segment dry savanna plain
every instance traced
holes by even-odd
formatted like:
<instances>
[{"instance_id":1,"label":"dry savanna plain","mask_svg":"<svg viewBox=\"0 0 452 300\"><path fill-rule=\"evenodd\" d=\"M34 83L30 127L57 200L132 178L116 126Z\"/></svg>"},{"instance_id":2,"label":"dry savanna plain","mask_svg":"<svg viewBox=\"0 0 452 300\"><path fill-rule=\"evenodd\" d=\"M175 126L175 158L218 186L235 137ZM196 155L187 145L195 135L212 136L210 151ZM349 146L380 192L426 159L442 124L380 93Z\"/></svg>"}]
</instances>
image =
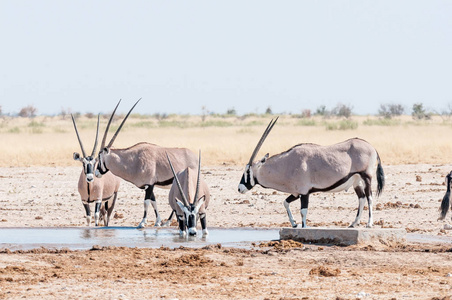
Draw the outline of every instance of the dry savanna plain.
<instances>
[{"instance_id":1,"label":"dry savanna plain","mask_svg":"<svg viewBox=\"0 0 452 300\"><path fill-rule=\"evenodd\" d=\"M450 221L450 212L445 221L438 221L440 203L446 191L444 178L452 169L452 120L435 116L431 120L415 121L408 116L387 120L371 116L354 116L349 120L299 117L283 114L261 148L258 157L280 153L299 143L333 144L353 137L359 137L371 143L379 152L385 173L386 185L382 195L373 201L375 228L404 228L408 233L428 237L438 237L443 242L408 242L404 244L375 244L352 246L305 244L294 241L264 241L245 248L229 248L219 244L196 248L164 248L94 247L90 250L48 249L20 250L0 249L0 299L81 299L146 299L452 299L452 232L443 229ZM132 115L115 142L115 147L124 148L143 141L169 147L186 147L196 152L202 149L202 174L210 189L212 197L207 213L209 227L235 228L240 227L280 228L290 226L283 204L286 194L257 186L248 194L238 194L237 187L245 165L259 138L272 116L268 115L236 116L167 116L163 117ZM15 227L85 227L84 210L77 191L77 183L82 165L72 159L72 153L81 151L69 116L37 117L32 119L0 117L0 228ZM318 193L311 196L307 225L314 227L346 228L355 217L358 201L353 190L332 194ZM142 219L144 192L122 180L111 226L137 226ZM77 118L81 137L87 152L91 151L95 137L96 119L82 116ZM168 190L156 188L156 196L162 216L169 216ZM299 202L293 202L292 207L296 220L300 223ZM120 118L114 120L110 137L119 125ZM101 117L101 136L108 119ZM363 215L361 227L367 222L367 214ZM147 226L153 226L153 214Z\"/></svg>"}]
</instances>

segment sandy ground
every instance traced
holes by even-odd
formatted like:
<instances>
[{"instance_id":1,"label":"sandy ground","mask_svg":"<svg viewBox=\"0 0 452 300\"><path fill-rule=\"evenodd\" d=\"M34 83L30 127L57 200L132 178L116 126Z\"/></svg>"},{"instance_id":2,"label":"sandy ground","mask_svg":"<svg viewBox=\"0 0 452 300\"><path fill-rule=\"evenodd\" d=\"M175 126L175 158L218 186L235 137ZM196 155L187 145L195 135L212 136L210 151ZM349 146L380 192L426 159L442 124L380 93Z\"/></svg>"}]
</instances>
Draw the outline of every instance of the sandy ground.
<instances>
[{"instance_id":1,"label":"sandy ground","mask_svg":"<svg viewBox=\"0 0 452 300\"><path fill-rule=\"evenodd\" d=\"M444 299L452 294L452 249L450 245L416 244L389 246L382 245L341 247L333 246L306 245L285 242L272 244L256 245L249 250L223 248L219 245L198 249L150 249L106 248L88 251L65 251L41 250L12 252L5 248L0 255L0 298L87 298L102 297L108 299L160 298L171 299L201 298L206 299L230 298L243 299ZM84 210L77 191L77 182L81 167L34 167L30 168L0 168L0 227L46 227L85 226ZM385 166L386 186L382 196L373 200L375 227L405 228L409 232L452 238L452 232L443 230L444 222L437 222L439 204L445 192L444 176L452 169L451 165L401 165ZM204 167L203 174L213 196L207 214L209 227L281 227L290 225L282 202L288 195L257 187L244 196L236 191L242 172L242 167L225 165ZM308 226L346 227L354 220L358 203L356 195L350 191L333 194L315 194L310 199ZM111 226L136 226L142 219L144 192L123 180ZM171 212L167 200L168 190L156 189L160 212L165 218ZM295 218L300 223L299 202L294 202L292 208ZM367 221L367 210L361 221L363 227ZM151 215L149 227L153 222L155 216Z\"/></svg>"}]
</instances>

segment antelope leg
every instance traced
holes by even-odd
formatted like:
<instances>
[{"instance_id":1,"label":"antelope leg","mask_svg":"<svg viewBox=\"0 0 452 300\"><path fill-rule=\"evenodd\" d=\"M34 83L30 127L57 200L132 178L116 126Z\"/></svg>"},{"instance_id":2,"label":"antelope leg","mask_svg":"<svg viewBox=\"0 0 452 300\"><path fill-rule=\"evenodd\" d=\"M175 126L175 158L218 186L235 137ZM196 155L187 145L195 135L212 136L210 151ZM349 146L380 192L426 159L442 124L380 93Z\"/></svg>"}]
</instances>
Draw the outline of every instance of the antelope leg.
<instances>
[{"instance_id":1,"label":"antelope leg","mask_svg":"<svg viewBox=\"0 0 452 300\"><path fill-rule=\"evenodd\" d=\"M85 210L86 214L87 226L90 226L91 218L91 214L90 207L88 203L83 203Z\"/></svg>"},{"instance_id":2,"label":"antelope leg","mask_svg":"<svg viewBox=\"0 0 452 300\"><path fill-rule=\"evenodd\" d=\"M155 225L153 226L161 226L161 218L158 212L157 203L155 199L151 199L151 203L153 207L156 217Z\"/></svg>"},{"instance_id":3,"label":"antelope leg","mask_svg":"<svg viewBox=\"0 0 452 300\"><path fill-rule=\"evenodd\" d=\"M362 213L365 203L366 199L365 195L364 190L361 184L355 187L355 191L358 196L359 200L359 203L357 215L354 221L349 227L351 228L356 227L359 223Z\"/></svg>"},{"instance_id":4,"label":"antelope leg","mask_svg":"<svg viewBox=\"0 0 452 300\"><path fill-rule=\"evenodd\" d=\"M203 236L208 235L207 224L206 215L205 213L200 216L200 221L202 229Z\"/></svg>"},{"instance_id":5,"label":"antelope leg","mask_svg":"<svg viewBox=\"0 0 452 300\"><path fill-rule=\"evenodd\" d=\"M371 186L371 182L370 178L365 178L365 193L367 198L369 214L369 220L368 218L367 228L372 228L373 224L373 217L372 202L373 202Z\"/></svg>"},{"instance_id":6,"label":"antelope leg","mask_svg":"<svg viewBox=\"0 0 452 300\"><path fill-rule=\"evenodd\" d=\"M99 225L100 211L101 206L102 202L102 200L100 199L98 200L96 200L95 205L95 226L98 226Z\"/></svg>"},{"instance_id":7,"label":"antelope leg","mask_svg":"<svg viewBox=\"0 0 452 300\"><path fill-rule=\"evenodd\" d=\"M306 228L307 226L306 221L308 209L309 199L309 194L305 195L300 195L301 207L300 211L302 219L302 228Z\"/></svg>"},{"instance_id":8,"label":"antelope leg","mask_svg":"<svg viewBox=\"0 0 452 300\"><path fill-rule=\"evenodd\" d=\"M107 211L107 221L106 226L110 225L109 224L109 221L112 213L114 209L115 204L117 199L117 192L115 192L112 197L113 197L113 199L111 203L111 205L107 205L110 204L111 197L107 202L105 207Z\"/></svg>"},{"instance_id":9,"label":"antelope leg","mask_svg":"<svg viewBox=\"0 0 452 300\"><path fill-rule=\"evenodd\" d=\"M144 215L142 220L138 227L138 228L142 228L146 226L147 222L147 216L149 205L151 201L152 200L146 199L144 201Z\"/></svg>"},{"instance_id":10,"label":"antelope leg","mask_svg":"<svg viewBox=\"0 0 452 300\"><path fill-rule=\"evenodd\" d=\"M292 202L298 199L299 198L292 195L289 196L289 197L284 200L284 206L286 209L289 219L290 222L293 228L296 228L297 226L297 225L294 219L291 211L289 206L291 202Z\"/></svg>"},{"instance_id":11,"label":"antelope leg","mask_svg":"<svg viewBox=\"0 0 452 300\"><path fill-rule=\"evenodd\" d=\"M152 204L155 214L156 217L155 226L160 226L161 224L161 218L158 211L157 204L154 193L153 194L154 185L151 185L146 187L146 192L145 199L150 199L151 201L150 203Z\"/></svg>"},{"instance_id":12,"label":"antelope leg","mask_svg":"<svg viewBox=\"0 0 452 300\"><path fill-rule=\"evenodd\" d=\"M185 236L186 234L186 225L185 218L182 216L177 216L179 224L179 232L180 236Z\"/></svg>"},{"instance_id":13,"label":"antelope leg","mask_svg":"<svg viewBox=\"0 0 452 300\"><path fill-rule=\"evenodd\" d=\"M167 226L171 224L171 220L172 220L174 213L175 215L175 210L173 210L167 220L168 221L166 221L160 225L163 226Z\"/></svg>"}]
</instances>

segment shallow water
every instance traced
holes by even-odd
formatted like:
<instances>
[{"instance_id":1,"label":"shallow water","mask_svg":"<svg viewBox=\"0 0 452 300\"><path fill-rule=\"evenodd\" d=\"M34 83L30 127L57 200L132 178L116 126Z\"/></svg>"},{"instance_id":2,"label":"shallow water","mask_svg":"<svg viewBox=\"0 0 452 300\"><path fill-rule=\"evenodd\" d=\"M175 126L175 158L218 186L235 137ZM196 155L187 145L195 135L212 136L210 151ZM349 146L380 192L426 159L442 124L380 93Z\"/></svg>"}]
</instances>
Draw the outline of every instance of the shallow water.
<instances>
[{"instance_id":1,"label":"shallow water","mask_svg":"<svg viewBox=\"0 0 452 300\"><path fill-rule=\"evenodd\" d=\"M93 245L106 246L118 246L146 248L157 248L163 246L165 247L176 248L180 246L189 247L201 247L213 244L221 244L228 247L238 247L245 248L250 247L251 242L267 241L279 239L279 229L264 229L242 228L227 229L219 228L209 228L209 233L206 237L196 236L180 237L178 229L162 228L150 228L138 229L134 227L72 227L68 228L0 228L0 248L7 248L11 250L25 250L43 247L60 249L67 248L74 250L90 249Z\"/></svg>"},{"instance_id":2,"label":"shallow water","mask_svg":"<svg viewBox=\"0 0 452 300\"><path fill-rule=\"evenodd\" d=\"M150 228L138 229L134 227L65 227L63 228L0 228L0 249L7 248L11 250L28 250L42 247L58 249L67 248L74 250L91 249L94 245L105 246L152 248L164 247L175 248L182 246L187 247L200 247L217 244L227 247L249 248L252 242L279 240L279 229L247 228L209 228L209 236L195 236L181 237L177 228ZM452 244L452 238L445 236L438 236L410 233L406 235L406 242Z\"/></svg>"}]
</instances>

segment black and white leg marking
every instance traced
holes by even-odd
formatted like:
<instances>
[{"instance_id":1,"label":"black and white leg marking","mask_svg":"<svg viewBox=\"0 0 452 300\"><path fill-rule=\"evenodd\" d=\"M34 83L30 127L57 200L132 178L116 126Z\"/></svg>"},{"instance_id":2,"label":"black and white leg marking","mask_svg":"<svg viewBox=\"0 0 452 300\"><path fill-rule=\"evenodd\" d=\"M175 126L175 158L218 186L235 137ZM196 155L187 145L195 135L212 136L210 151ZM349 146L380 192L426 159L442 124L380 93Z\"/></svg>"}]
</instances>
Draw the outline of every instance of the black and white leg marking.
<instances>
[{"instance_id":1,"label":"black and white leg marking","mask_svg":"<svg viewBox=\"0 0 452 300\"><path fill-rule=\"evenodd\" d=\"M308 209L309 203L309 194L305 195L300 195L301 207L300 211L302 219L302 228L306 228L307 226L306 222Z\"/></svg>"},{"instance_id":2,"label":"black and white leg marking","mask_svg":"<svg viewBox=\"0 0 452 300\"><path fill-rule=\"evenodd\" d=\"M348 227L353 228L360 224L359 223L362 213L366 200L366 198L363 186L361 181L359 184L354 187L354 189L357 195L359 200L359 204L357 213L356 217L354 221L354 222Z\"/></svg>"},{"instance_id":3,"label":"black and white leg marking","mask_svg":"<svg viewBox=\"0 0 452 300\"><path fill-rule=\"evenodd\" d=\"M86 214L87 226L90 226L91 218L91 212L90 208L89 203L86 202L86 204L84 201L83 205L85 209Z\"/></svg>"},{"instance_id":4,"label":"black and white leg marking","mask_svg":"<svg viewBox=\"0 0 452 300\"><path fill-rule=\"evenodd\" d=\"M102 204L102 199L98 200L96 200L95 205L95 226L99 226L100 213L100 209Z\"/></svg>"},{"instance_id":5,"label":"black and white leg marking","mask_svg":"<svg viewBox=\"0 0 452 300\"><path fill-rule=\"evenodd\" d=\"M291 195L289 197L284 200L284 206L286 209L289 219L290 222L293 228L296 228L297 226L297 225L293 217L292 213L290 209L290 203L298 199L298 197Z\"/></svg>"},{"instance_id":6,"label":"black and white leg marking","mask_svg":"<svg viewBox=\"0 0 452 300\"><path fill-rule=\"evenodd\" d=\"M203 236L208 235L207 225L206 214L204 213L205 214L200 214L200 221L202 229Z\"/></svg>"},{"instance_id":7,"label":"black and white leg marking","mask_svg":"<svg viewBox=\"0 0 452 300\"><path fill-rule=\"evenodd\" d=\"M185 236L186 234L186 222L184 216L177 216L178 221L179 225L179 232L180 236Z\"/></svg>"}]
</instances>

